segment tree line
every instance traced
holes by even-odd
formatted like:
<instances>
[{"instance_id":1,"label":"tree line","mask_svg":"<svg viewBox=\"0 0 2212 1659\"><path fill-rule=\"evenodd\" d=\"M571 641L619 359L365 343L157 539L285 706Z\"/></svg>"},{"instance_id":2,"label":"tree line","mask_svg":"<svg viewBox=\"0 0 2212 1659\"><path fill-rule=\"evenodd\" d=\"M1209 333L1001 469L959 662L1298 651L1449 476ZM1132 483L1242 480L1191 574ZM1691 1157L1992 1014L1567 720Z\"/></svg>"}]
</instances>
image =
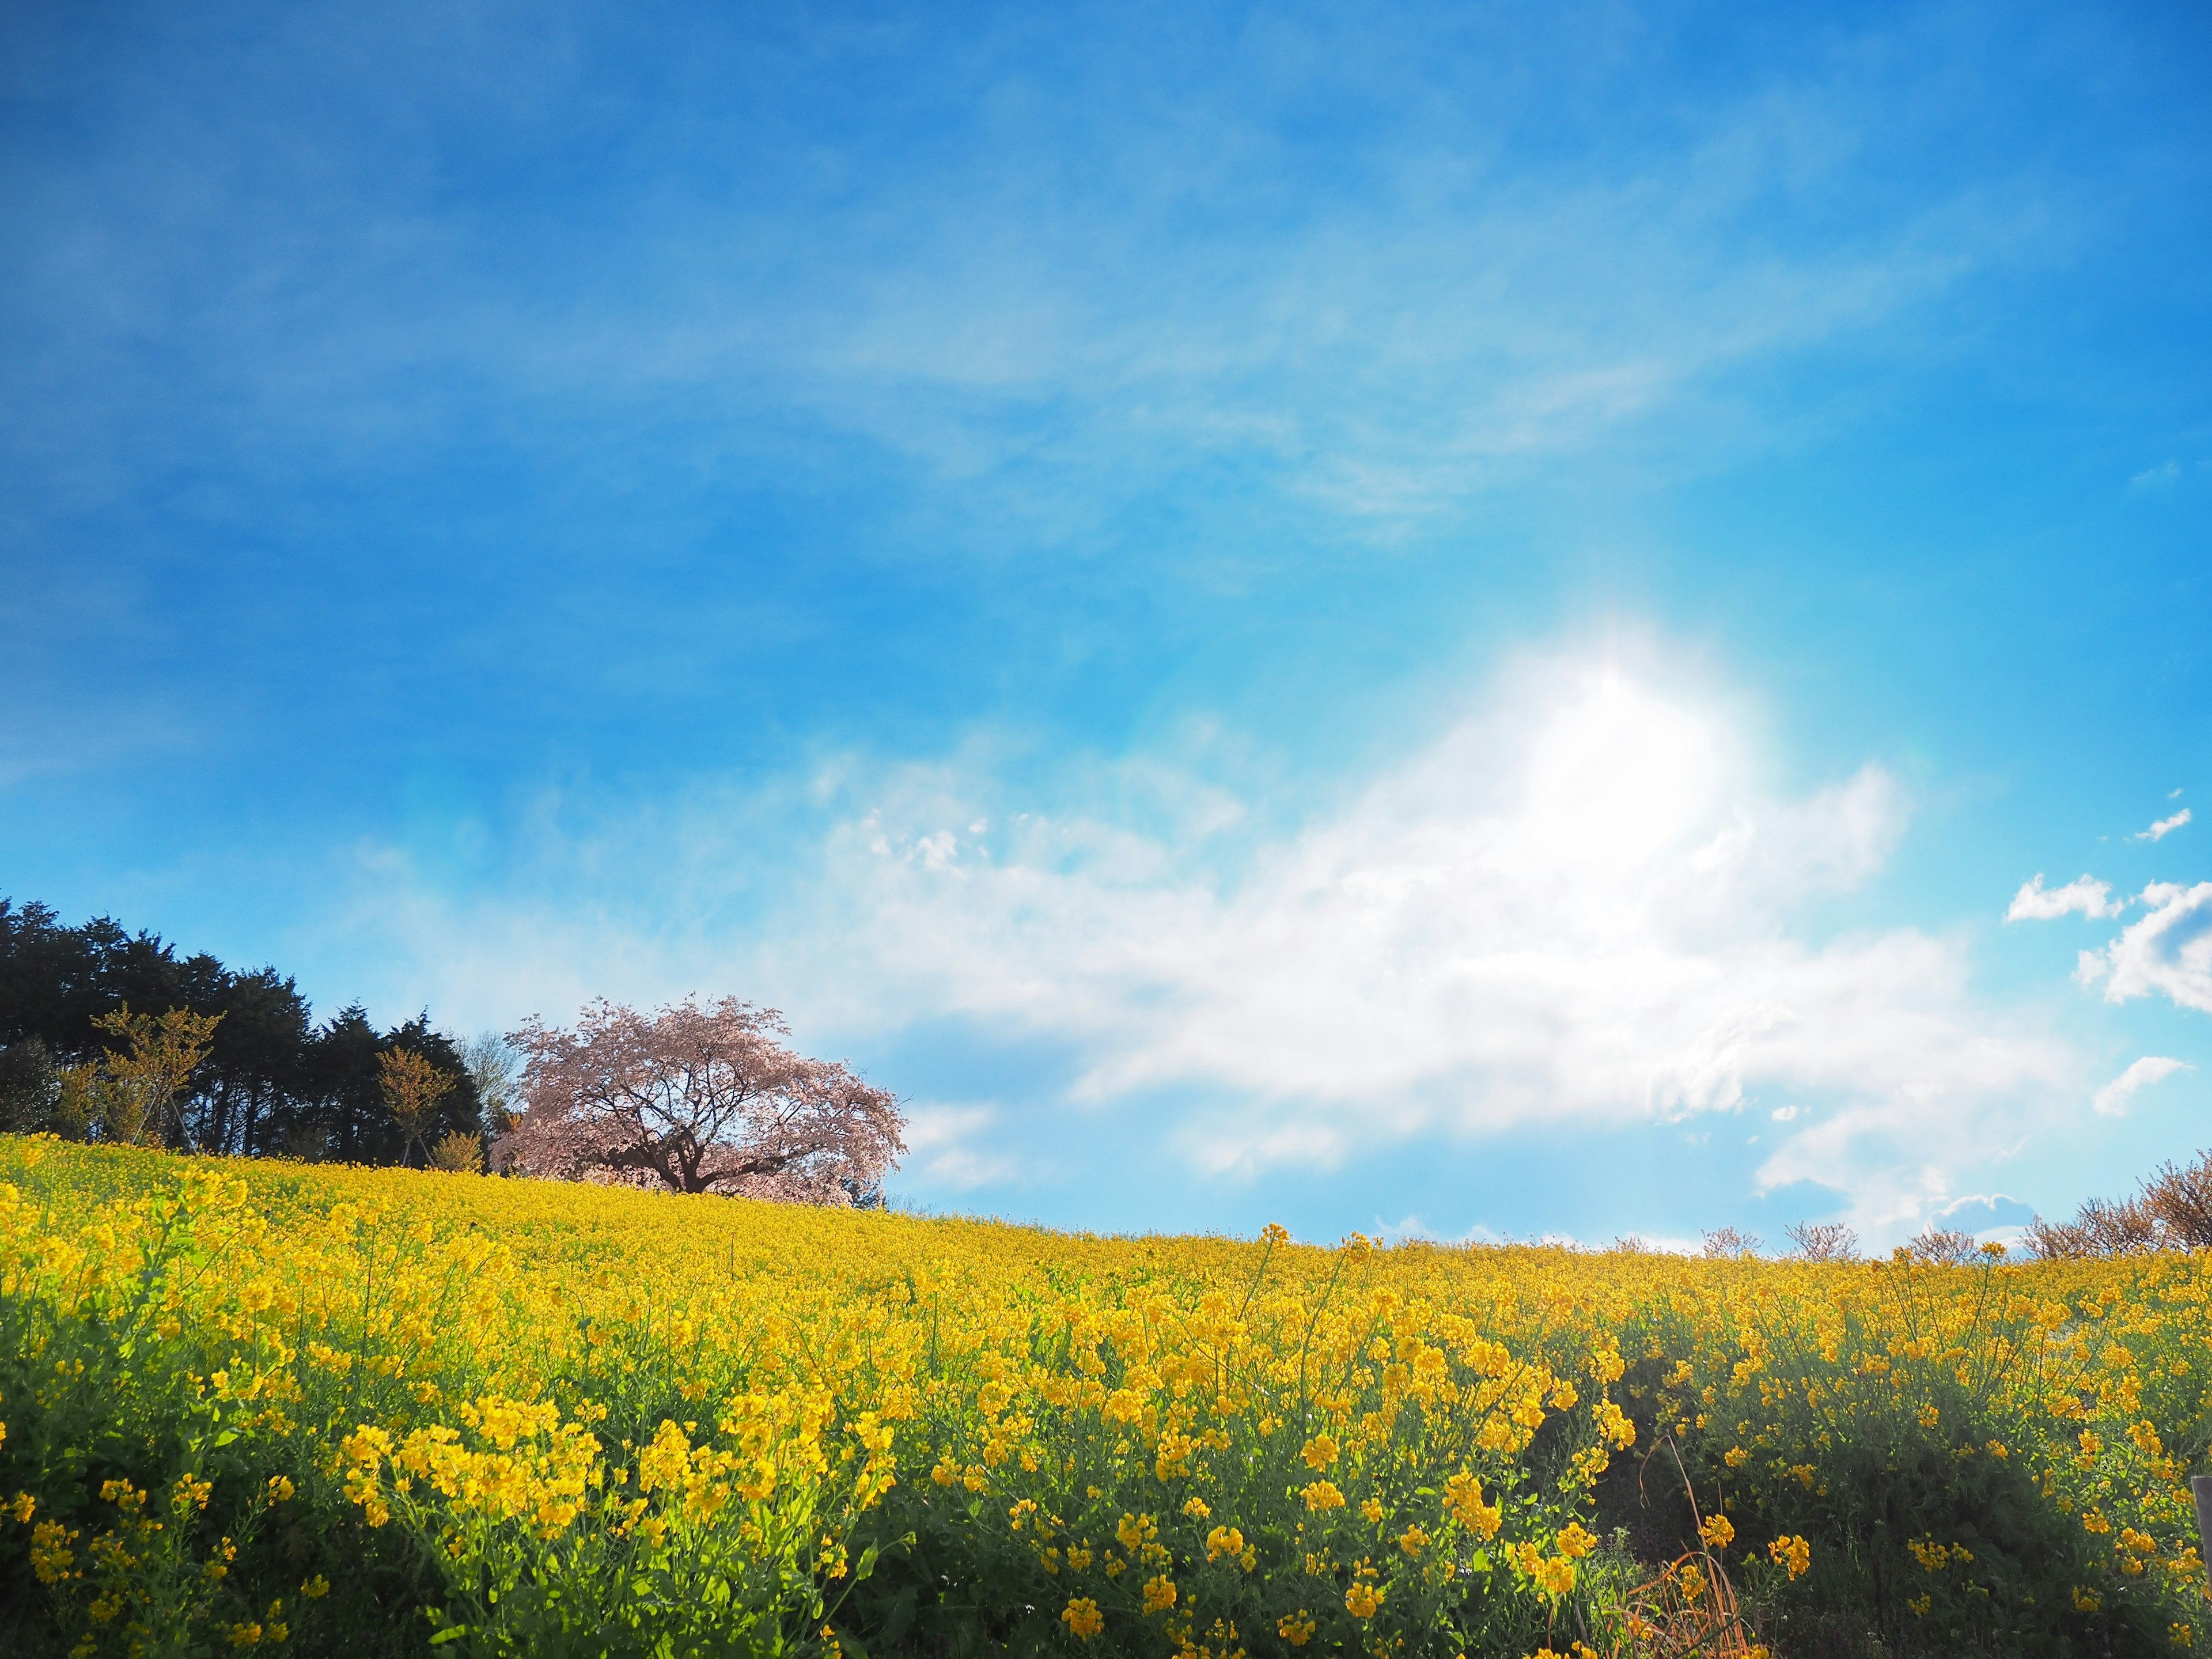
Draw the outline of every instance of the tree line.
<instances>
[{"instance_id":1,"label":"tree line","mask_svg":"<svg viewBox=\"0 0 2212 1659\"><path fill-rule=\"evenodd\" d=\"M47 905L0 898L0 1129L130 1140L204 1152L393 1164L428 1163L441 1145L450 1162L501 1129L512 1060L497 1038L464 1044L430 1026L427 1015L380 1030L357 1002L319 1022L292 978L270 967L236 971L206 952L186 954L151 932L133 933L108 915L68 927Z\"/></svg>"},{"instance_id":2,"label":"tree line","mask_svg":"<svg viewBox=\"0 0 2212 1659\"><path fill-rule=\"evenodd\" d=\"M234 1156L273 1156L612 1182L675 1191L836 1205L882 1204L882 1178L904 1150L900 1103L844 1066L794 1052L779 1013L726 996L702 1006L693 998L647 1014L600 1000L568 1029L532 1018L514 1032L455 1042L422 1016L380 1032L357 1002L319 1024L293 980L268 967L242 973L104 917L65 927L48 906L0 899L0 1130Z\"/></svg>"}]
</instances>

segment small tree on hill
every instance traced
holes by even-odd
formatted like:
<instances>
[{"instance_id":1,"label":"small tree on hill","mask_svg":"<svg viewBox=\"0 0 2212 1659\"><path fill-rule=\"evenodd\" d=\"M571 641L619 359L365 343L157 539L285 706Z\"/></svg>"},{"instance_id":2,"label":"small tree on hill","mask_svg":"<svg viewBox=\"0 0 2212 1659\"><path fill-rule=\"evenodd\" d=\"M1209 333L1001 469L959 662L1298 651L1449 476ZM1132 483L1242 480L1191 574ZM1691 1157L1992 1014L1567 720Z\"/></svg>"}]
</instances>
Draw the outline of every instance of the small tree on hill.
<instances>
[{"instance_id":1,"label":"small tree on hill","mask_svg":"<svg viewBox=\"0 0 2212 1659\"><path fill-rule=\"evenodd\" d=\"M453 1131L441 1137L436 1143L427 1147L427 1168L452 1173L480 1172L483 1167L483 1153L481 1137L461 1131Z\"/></svg>"},{"instance_id":2,"label":"small tree on hill","mask_svg":"<svg viewBox=\"0 0 2212 1659\"><path fill-rule=\"evenodd\" d=\"M1960 1266L1974 1259L1980 1251L1974 1235L1971 1231L1940 1228L1931 1222L1904 1248L1911 1259L1936 1265Z\"/></svg>"},{"instance_id":3,"label":"small tree on hill","mask_svg":"<svg viewBox=\"0 0 2212 1659\"><path fill-rule=\"evenodd\" d=\"M843 1206L873 1190L903 1148L902 1117L895 1097L865 1083L843 1065L805 1058L783 1044L787 1030L780 1014L726 997L704 1008L688 1000L649 1016L603 1000L586 1010L574 1031L531 1021L510 1037L523 1057L520 1118L494 1149L499 1168L560 1178L614 1181L684 1193L717 1193Z\"/></svg>"},{"instance_id":4,"label":"small tree on hill","mask_svg":"<svg viewBox=\"0 0 2212 1659\"><path fill-rule=\"evenodd\" d=\"M404 1164L417 1144L428 1147L428 1135L436 1121L439 1106L460 1080L458 1073L443 1069L412 1049L396 1048L379 1054L377 1060L380 1085L386 1105L402 1135L401 1161Z\"/></svg>"},{"instance_id":5,"label":"small tree on hill","mask_svg":"<svg viewBox=\"0 0 2212 1659\"><path fill-rule=\"evenodd\" d=\"M122 1040L122 1048L61 1073L59 1117L77 1133L96 1126L103 1139L121 1144L169 1145L183 1139L176 1105L193 1071L206 1056L221 1015L204 1016L175 1007L157 1015L132 1014L127 1004L92 1019L94 1029Z\"/></svg>"},{"instance_id":6,"label":"small tree on hill","mask_svg":"<svg viewBox=\"0 0 2212 1659\"><path fill-rule=\"evenodd\" d=\"M495 1136L511 1132L520 1107L518 1077L522 1059L507 1036L496 1032L484 1032L466 1040L459 1050L477 1091L486 1131Z\"/></svg>"}]
</instances>

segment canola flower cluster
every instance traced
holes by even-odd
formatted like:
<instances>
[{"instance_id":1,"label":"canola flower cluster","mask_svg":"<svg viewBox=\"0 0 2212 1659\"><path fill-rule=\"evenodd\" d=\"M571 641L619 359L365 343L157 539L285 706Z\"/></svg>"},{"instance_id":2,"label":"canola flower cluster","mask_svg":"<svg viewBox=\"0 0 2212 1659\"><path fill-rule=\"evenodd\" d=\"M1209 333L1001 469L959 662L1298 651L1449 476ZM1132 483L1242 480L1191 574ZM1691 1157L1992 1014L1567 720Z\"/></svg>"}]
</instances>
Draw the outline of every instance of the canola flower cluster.
<instances>
[{"instance_id":1,"label":"canola flower cluster","mask_svg":"<svg viewBox=\"0 0 2212 1659\"><path fill-rule=\"evenodd\" d=\"M0 1138L0 1587L72 1658L262 1648L338 1652L450 1644L469 1653L1035 1654L1504 1656L1760 1651L1737 1616L1738 1595L1784 1651L1831 1620L1893 1629L1900 1651L2054 1651L2095 1640L2189 1647L2203 1623L2204 1580L2185 1482L2207 1439L2204 1264L2185 1255L2119 1264L1827 1267L1521 1249L1296 1246L1277 1228L1257 1240L1118 1238L469 1176L231 1162ZM1638 1564L1622 1524L1665 1528L1668 1480L1698 1504L1663 1563Z\"/></svg>"},{"instance_id":2,"label":"canola flower cluster","mask_svg":"<svg viewBox=\"0 0 2212 1659\"><path fill-rule=\"evenodd\" d=\"M1978 1269L1929 1266L1899 1251L1890 1261L1813 1272L1749 1261L1713 1264L1696 1294L1678 1287L1647 1303L1640 1321L1648 1352L1664 1364L1653 1392L1655 1428L1701 1449L1712 1491L1875 1552L1887 1600L1941 1652L1971 1637L1996 1651L2060 1650L2053 1637L2083 1629L2074 1615L2110 1615L2103 1627L2186 1650L2203 1630L2207 1582L2189 1475L2203 1470L2212 1435L2212 1289L2206 1255L2168 1252L2110 1261L1999 1265L2002 1252L1987 1251ZM1777 1544L1800 1574L1812 1565L1802 1538Z\"/></svg>"}]
</instances>

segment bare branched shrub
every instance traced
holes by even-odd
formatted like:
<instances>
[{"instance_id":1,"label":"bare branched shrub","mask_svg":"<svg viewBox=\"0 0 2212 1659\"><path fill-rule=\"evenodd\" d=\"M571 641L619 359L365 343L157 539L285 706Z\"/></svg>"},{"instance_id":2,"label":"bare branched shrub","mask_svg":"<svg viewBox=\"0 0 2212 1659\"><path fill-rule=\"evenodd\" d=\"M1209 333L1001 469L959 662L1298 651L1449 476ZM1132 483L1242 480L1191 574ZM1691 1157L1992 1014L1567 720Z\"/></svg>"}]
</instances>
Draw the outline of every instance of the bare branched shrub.
<instances>
[{"instance_id":1,"label":"bare branched shrub","mask_svg":"<svg viewBox=\"0 0 2212 1659\"><path fill-rule=\"evenodd\" d=\"M2185 1168L2169 1163L2160 1166L2145 1185L2140 1202L2150 1213L2162 1236L2162 1241L2171 1248L2193 1249L2212 1247L2212 1153L2206 1153Z\"/></svg>"},{"instance_id":2,"label":"bare branched shrub","mask_svg":"<svg viewBox=\"0 0 2212 1659\"><path fill-rule=\"evenodd\" d=\"M1763 1242L1759 1237L1729 1226L1703 1232L1703 1255L1709 1259L1731 1259L1758 1255L1763 1248Z\"/></svg>"},{"instance_id":3,"label":"bare branched shrub","mask_svg":"<svg viewBox=\"0 0 2212 1659\"><path fill-rule=\"evenodd\" d=\"M1793 1254L1800 1260L1809 1262L1849 1262L1857 1259L1858 1237L1854 1230L1843 1223L1799 1223L1786 1229L1786 1235L1795 1248Z\"/></svg>"},{"instance_id":4,"label":"bare branched shrub","mask_svg":"<svg viewBox=\"0 0 2212 1659\"><path fill-rule=\"evenodd\" d=\"M1937 1265L1960 1265L1975 1258L1980 1250L1972 1232L1940 1228L1931 1223L1905 1248L1914 1260Z\"/></svg>"},{"instance_id":5,"label":"bare branched shrub","mask_svg":"<svg viewBox=\"0 0 2212 1659\"><path fill-rule=\"evenodd\" d=\"M2095 1199L2086 1203L2071 1223L2046 1222L2038 1216L2029 1225L2025 1235L2031 1250L2043 1259L2085 1259L2132 1254L2157 1248L2156 1227L2148 1211L2135 1199L2112 1203Z\"/></svg>"},{"instance_id":6,"label":"bare branched shrub","mask_svg":"<svg viewBox=\"0 0 2212 1659\"><path fill-rule=\"evenodd\" d=\"M2169 1162L2159 1167L2131 1198L2115 1201L2092 1200L2084 1205L2071 1223L2053 1223L2037 1217L2027 1230L2027 1243L2037 1256L2050 1259L2111 1257L2162 1249L2191 1250L2212 1248L2212 1152L2202 1152L2195 1162L2185 1166Z\"/></svg>"},{"instance_id":7,"label":"bare branched shrub","mask_svg":"<svg viewBox=\"0 0 2212 1659\"><path fill-rule=\"evenodd\" d=\"M459 1054L477 1092L486 1128L494 1137L512 1132L521 1108L520 1090L521 1054L504 1035L484 1031L462 1043Z\"/></svg>"}]
</instances>

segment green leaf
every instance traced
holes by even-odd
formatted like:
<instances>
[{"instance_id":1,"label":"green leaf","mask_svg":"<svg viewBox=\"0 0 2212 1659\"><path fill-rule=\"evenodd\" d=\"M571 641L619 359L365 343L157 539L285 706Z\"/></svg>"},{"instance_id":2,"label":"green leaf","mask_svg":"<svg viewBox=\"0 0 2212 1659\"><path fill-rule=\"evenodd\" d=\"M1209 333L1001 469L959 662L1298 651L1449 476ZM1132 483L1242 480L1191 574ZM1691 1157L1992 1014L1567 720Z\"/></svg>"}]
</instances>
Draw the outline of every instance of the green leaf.
<instances>
[{"instance_id":1,"label":"green leaf","mask_svg":"<svg viewBox=\"0 0 2212 1659\"><path fill-rule=\"evenodd\" d=\"M444 1628L434 1635L428 1644L434 1647L462 1638L470 1632L467 1626L456 1624Z\"/></svg>"},{"instance_id":2,"label":"green leaf","mask_svg":"<svg viewBox=\"0 0 2212 1659\"><path fill-rule=\"evenodd\" d=\"M915 1609L915 1594L914 1587L909 1584L901 1589L884 1615L881 1633L887 1644L895 1644L902 1638L913 1623Z\"/></svg>"},{"instance_id":3,"label":"green leaf","mask_svg":"<svg viewBox=\"0 0 2212 1659\"><path fill-rule=\"evenodd\" d=\"M871 1577L879 1554L878 1547L872 1543L863 1552L855 1565L853 1574L853 1583L857 1583Z\"/></svg>"}]
</instances>

